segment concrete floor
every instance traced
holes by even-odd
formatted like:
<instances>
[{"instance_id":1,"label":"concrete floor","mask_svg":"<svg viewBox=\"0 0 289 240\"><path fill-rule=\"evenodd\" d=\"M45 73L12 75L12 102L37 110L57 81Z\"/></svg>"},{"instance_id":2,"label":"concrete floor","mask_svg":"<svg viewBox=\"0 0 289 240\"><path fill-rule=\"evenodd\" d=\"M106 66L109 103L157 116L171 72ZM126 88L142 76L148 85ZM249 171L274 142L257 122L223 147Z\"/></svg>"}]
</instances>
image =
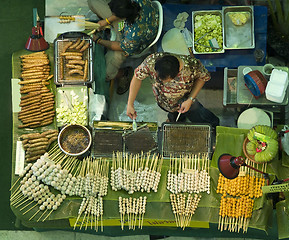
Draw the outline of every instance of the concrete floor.
<instances>
[{"instance_id":1,"label":"concrete floor","mask_svg":"<svg viewBox=\"0 0 289 240\"><path fill-rule=\"evenodd\" d=\"M210 110L219 117L220 121L220 125L230 127L236 127L236 120L239 114L236 108L228 108L223 106L223 91L222 87L223 81L223 73L213 74L211 80L205 84L203 88L198 95L198 100L202 103L204 107ZM135 108L138 114L137 121L140 122L158 122L159 127L167 118L167 113L162 110L157 106L152 90L151 85L148 79L143 81L140 91L137 96L135 103ZM108 118L112 121L132 121L126 114L126 110L128 95L128 90L125 94L121 95L117 95L114 88L111 98L110 106L108 114ZM131 66L135 68L140 64L145 57L136 59L132 58L127 59L124 66ZM115 83L115 89L118 83Z\"/></svg>"}]
</instances>

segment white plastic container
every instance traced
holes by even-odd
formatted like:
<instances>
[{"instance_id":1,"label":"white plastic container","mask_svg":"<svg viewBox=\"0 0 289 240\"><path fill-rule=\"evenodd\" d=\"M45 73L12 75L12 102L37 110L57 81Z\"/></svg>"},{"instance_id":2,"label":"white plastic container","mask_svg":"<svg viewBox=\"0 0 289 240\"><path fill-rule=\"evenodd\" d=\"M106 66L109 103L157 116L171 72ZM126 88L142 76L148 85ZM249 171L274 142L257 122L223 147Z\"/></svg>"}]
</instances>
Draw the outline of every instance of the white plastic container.
<instances>
[{"instance_id":1,"label":"white plastic container","mask_svg":"<svg viewBox=\"0 0 289 240\"><path fill-rule=\"evenodd\" d=\"M284 71L276 69L273 69L270 79L266 87L265 92L266 98L270 101L278 103L282 103L286 94L286 92L288 84L288 73Z\"/></svg>"}]
</instances>

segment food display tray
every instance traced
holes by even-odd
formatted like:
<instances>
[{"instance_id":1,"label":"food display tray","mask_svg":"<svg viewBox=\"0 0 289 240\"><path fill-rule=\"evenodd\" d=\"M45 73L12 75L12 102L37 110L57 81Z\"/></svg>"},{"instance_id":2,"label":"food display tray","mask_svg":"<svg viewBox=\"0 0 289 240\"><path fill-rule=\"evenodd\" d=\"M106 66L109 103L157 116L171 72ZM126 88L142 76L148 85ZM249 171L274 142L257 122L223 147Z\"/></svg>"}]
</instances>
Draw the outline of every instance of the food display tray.
<instances>
[{"instance_id":1,"label":"food display tray","mask_svg":"<svg viewBox=\"0 0 289 240\"><path fill-rule=\"evenodd\" d=\"M81 107L85 107L86 109L86 115L85 126L89 125L88 124L88 91L86 86L65 86L63 87L58 87L56 90L56 109L61 108L73 109L75 107L79 108ZM57 121L57 127L61 127L65 125L67 125ZM75 120L77 116L71 116L71 118ZM58 113L56 113L56 116L58 116ZM75 113L70 113L73 114Z\"/></svg>"},{"instance_id":2,"label":"food display tray","mask_svg":"<svg viewBox=\"0 0 289 240\"><path fill-rule=\"evenodd\" d=\"M223 53L225 52L224 48L224 44L221 45L223 46L219 46L223 49L220 51L202 52L198 52L195 47L195 46L197 39L195 39L195 32L194 34L195 27L194 29L195 18L198 16L203 16L207 14L210 14L220 16L222 21L222 31L223 29L223 19L222 10L205 10L203 11L193 11L192 14L192 30L193 36L192 36L194 44L193 45L193 53L196 54L218 54ZM206 34L205 31L204 34ZM223 37L223 32L222 35Z\"/></svg>"},{"instance_id":3,"label":"food display tray","mask_svg":"<svg viewBox=\"0 0 289 240\"><path fill-rule=\"evenodd\" d=\"M163 123L162 128L162 153L163 157L178 157L185 154L211 154L211 126L203 124L195 125L188 123Z\"/></svg>"},{"instance_id":4,"label":"food display tray","mask_svg":"<svg viewBox=\"0 0 289 240\"><path fill-rule=\"evenodd\" d=\"M55 69L54 80L56 85L85 85L89 83L92 83L93 79L93 56L92 52L93 43L91 38L87 34L79 32L68 32L60 35L54 42L54 53ZM82 42L84 40L85 44L89 44L88 48L82 52L81 60L83 64L74 63L72 64L70 63L71 61L61 54L65 52L81 52L74 48L65 50L66 45L71 43L75 43L79 38ZM71 70L76 69L69 67L67 67L73 65L77 65L77 67L82 67L81 72L82 70L83 74L71 73Z\"/></svg>"},{"instance_id":5,"label":"food display tray","mask_svg":"<svg viewBox=\"0 0 289 240\"><path fill-rule=\"evenodd\" d=\"M231 6L227 7L222 7L223 21L223 37L224 49L251 49L255 48L254 27L254 10L253 6ZM232 14L239 14L237 13L246 15L247 21L242 25L236 25L231 21Z\"/></svg>"}]
</instances>

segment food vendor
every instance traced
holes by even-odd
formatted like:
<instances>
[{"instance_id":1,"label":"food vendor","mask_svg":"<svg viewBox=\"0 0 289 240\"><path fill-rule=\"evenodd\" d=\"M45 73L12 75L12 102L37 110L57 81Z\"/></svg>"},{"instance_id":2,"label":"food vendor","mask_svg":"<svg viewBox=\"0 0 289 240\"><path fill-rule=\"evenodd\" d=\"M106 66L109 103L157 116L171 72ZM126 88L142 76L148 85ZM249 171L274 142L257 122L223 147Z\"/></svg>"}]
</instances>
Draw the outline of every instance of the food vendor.
<instances>
[{"instance_id":1,"label":"food vendor","mask_svg":"<svg viewBox=\"0 0 289 240\"><path fill-rule=\"evenodd\" d=\"M168 121L175 122L180 112L180 115L178 121L183 123L187 118L194 123L208 123L215 129L218 124L219 126L219 118L213 113L204 107L196 98L206 81L210 80L210 75L199 60L191 56L171 54L161 52L163 53L155 53L147 57L135 70L130 86L127 108L127 114L131 119L135 119L137 116L134 106L134 102L141 86L143 80L149 77L152 79L152 87L158 106L162 109L168 112Z\"/></svg>"},{"instance_id":2,"label":"food vendor","mask_svg":"<svg viewBox=\"0 0 289 240\"><path fill-rule=\"evenodd\" d=\"M103 19L99 21L100 30L109 25L111 25L116 33L116 40L113 41L102 39L98 33L94 34L93 38L95 42L107 48L108 50L105 56L106 62L106 80L109 81L113 79L116 79L118 83L117 93L121 94L127 91L129 87L129 82L133 73L133 69L130 67L124 68L120 68L123 63L128 56L138 54L144 50L155 38L158 30L158 11L149 0L111 0L108 4L106 0L88 0L88 4L91 10ZM124 24L122 30L119 26L119 22L124 19Z\"/></svg>"}]
</instances>

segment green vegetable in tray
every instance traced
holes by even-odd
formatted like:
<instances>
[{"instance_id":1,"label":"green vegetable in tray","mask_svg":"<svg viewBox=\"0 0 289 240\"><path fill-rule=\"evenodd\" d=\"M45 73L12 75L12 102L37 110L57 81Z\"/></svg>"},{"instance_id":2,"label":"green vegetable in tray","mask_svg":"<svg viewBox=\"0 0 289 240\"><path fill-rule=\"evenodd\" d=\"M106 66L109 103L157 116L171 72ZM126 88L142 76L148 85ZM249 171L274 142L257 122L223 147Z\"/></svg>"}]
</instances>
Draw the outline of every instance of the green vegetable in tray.
<instances>
[{"instance_id":1,"label":"green vegetable in tray","mask_svg":"<svg viewBox=\"0 0 289 240\"><path fill-rule=\"evenodd\" d=\"M203 15L199 15L195 16L194 21L194 33L195 45L194 47L197 52L205 52L222 51L223 49L223 40L222 25L222 21L221 16L213 14L207 14ZM220 48L218 49L211 49L210 44L209 40L213 39L215 38Z\"/></svg>"},{"instance_id":2,"label":"green vegetable in tray","mask_svg":"<svg viewBox=\"0 0 289 240\"><path fill-rule=\"evenodd\" d=\"M87 108L87 96L84 97L83 101L80 101L79 96L72 91L71 92L72 100L70 105L62 99L60 104L58 108L56 108L57 118L57 122L63 124L63 125L68 124L78 124L83 126L87 125L87 117L88 113Z\"/></svg>"}]
</instances>

